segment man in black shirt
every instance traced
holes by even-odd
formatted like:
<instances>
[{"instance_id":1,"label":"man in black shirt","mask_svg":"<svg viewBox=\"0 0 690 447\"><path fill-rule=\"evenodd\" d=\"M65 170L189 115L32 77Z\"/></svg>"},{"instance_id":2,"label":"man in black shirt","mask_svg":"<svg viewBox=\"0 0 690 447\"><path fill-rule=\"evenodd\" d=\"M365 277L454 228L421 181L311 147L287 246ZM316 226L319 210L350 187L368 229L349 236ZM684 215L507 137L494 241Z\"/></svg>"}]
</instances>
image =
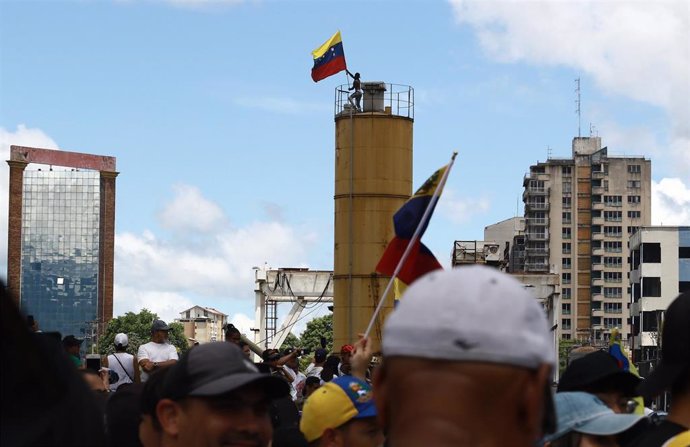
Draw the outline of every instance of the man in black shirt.
<instances>
[{"instance_id":1,"label":"man in black shirt","mask_svg":"<svg viewBox=\"0 0 690 447\"><path fill-rule=\"evenodd\" d=\"M662 361L648 378L639 385L638 390L645 398L652 398L666 390L670 390L671 396L671 408L666 419L649 430L631 444L635 447L660 447L669 439L680 433L690 429L690 292L685 292L675 299L667 309L662 334Z\"/></svg>"}]
</instances>

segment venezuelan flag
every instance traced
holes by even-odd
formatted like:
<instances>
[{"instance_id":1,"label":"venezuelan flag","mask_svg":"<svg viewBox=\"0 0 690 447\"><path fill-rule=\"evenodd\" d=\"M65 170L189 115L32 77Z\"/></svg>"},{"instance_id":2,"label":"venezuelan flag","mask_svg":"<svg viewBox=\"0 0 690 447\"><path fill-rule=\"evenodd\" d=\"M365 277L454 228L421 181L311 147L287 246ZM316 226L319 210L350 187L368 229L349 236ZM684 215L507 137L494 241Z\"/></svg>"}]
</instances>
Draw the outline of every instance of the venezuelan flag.
<instances>
[{"instance_id":1,"label":"venezuelan flag","mask_svg":"<svg viewBox=\"0 0 690 447\"><path fill-rule=\"evenodd\" d=\"M314 65L311 74L313 81L317 82L341 71L347 69L346 64L340 31L338 31L328 40L318 48L313 51Z\"/></svg>"},{"instance_id":2,"label":"venezuelan flag","mask_svg":"<svg viewBox=\"0 0 690 447\"><path fill-rule=\"evenodd\" d=\"M613 328L609 340L609 354L615 358L618 364L618 367L624 371L629 372L639 377L639 373L633 362L630 359L626 351L621 342L621 335L618 328ZM643 398L638 396L632 399L638 404L635 408L635 414L644 414L644 402Z\"/></svg>"},{"instance_id":3,"label":"venezuelan flag","mask_svg":"<svg viewBox=\"0 0 690 447\"><path fill-rule=\"evenodd\" d=\"M421 223L423 214L428 206L432 205L428 219L423 225L410 253L398 275L399 280L408 285L418 278L431 271L442 268L433 254L420 240L426 229L435 207L436 203L431 204L432 199L448 166L446 165L435 172L395 214L393 218L394 222L395 236L388 245L375 270L382 274L392 276L404 252L411 241L416 229ZM442 191L438 191L439 197Z\"/></svg>"}]
</instances>

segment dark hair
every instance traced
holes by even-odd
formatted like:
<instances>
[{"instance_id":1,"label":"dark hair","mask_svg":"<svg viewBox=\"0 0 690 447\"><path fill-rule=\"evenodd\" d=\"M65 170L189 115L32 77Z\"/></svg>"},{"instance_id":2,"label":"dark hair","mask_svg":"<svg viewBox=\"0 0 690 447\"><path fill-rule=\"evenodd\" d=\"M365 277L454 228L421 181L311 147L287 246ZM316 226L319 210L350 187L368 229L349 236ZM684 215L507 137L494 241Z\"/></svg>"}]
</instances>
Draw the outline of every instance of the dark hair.
<instances>
[{"instance_id":1,"label":"dark hair","mask_svg":"<svg viewBox=\"0 0 690 447\"><path fill-rule=\"evenodd\" d=\"M306 378L305 383L305 387L308 386L318 384L320 383L320 378L315 376L310 376Z\"/></svg>"},{"instance_id":2,"label":"dark hair","mask_svg":"<svg viewBox=\"0 0 690 447\"><path fill-rule=\"evenodd\" d=\"M153 425L156 430L160 431L162 427L156 416L156 406L162 397L164 380L171 368L161 368L150 374L148 380L145 382L140 401L141 405L141 411L142 415L147 415L151 416Z\"/></svg>"},{"instance_id":3,"label":"dark hair","mask_svg":"<svg viewBox=\"0 0 690 447\"><path fill-rule=\"evenodd\" d=\"M225 332L225 336L226 340L229 339L231 335L236 334L240 336L241 338L241 334L240 331L231 323L227 323L224 328Z\"/></svg>"},{"instance_id":4,"label":"dark hair","mask_svg":"<svg viewBox=\"0 0 690 447\"><path fill-rule=\"evenodd\" d=\"M690 393L690 366L686 366L681 374L680 373L673 383L670 388L671 396L676 398L682 395Z\"/></svg>"}]
</instances>

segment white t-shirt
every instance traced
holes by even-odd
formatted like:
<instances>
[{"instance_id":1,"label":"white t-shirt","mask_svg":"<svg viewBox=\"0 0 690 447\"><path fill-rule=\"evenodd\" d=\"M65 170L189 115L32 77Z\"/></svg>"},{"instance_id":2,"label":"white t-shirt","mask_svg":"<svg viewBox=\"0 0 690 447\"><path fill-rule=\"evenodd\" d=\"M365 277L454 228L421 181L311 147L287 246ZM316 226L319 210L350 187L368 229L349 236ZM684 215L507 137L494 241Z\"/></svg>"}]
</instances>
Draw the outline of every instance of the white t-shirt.
<instances>
[{"instance_id":1,"label":"white t-shirt","mask_svg":"<svg viewBox=\"0 0 690 447\"><path fill-rule=\"evenodd\" d=\"M283 369L287 372L288 377L292 380L290 392L293 402L302 396L302 391L305 385L306 380L306 376L301 372L292 370L291 368L286 365L283 365Z\"/></svg>"},{"instance_id":2,"label":"white t-shirt","mask_svg":"<svg viewBox=\"0 0 690 447\"><path fill-rule=\"evenodd\" d=\"M176 348L172 345L168 343L160 343L150 342L139 346L137 355L138 360L147 359L153 362L163 362L169 360L177 360L179 359ZM144 382L148 379L148 374L141 369L141 381Z\"/></svg>"},{"instance_id":3,"label":"white t-shirt","mask_svg":"<svg viewBox=\"0 0 690 447\"><path fill-rule=\"evenodd\" d=\"M121 385L127 383L132 383L135 375L134 366L134 356L124 352L119 352L107 356L109 369L114 370L119 375L119 380L115 383L110 383L110 390L115 391Z\"/></svg>"},{"instance_id":4,"label":"white t-shirt","mask_svg":"<svg viewBox=\"0 0 690 447\"><path fill-rule=\"evenodd\" d=\"M323 366L316 366L312 363L308 367L305 372L307 377L316 377L320 378L321 374L323 370Z\"/></svg>"}]
</instances>

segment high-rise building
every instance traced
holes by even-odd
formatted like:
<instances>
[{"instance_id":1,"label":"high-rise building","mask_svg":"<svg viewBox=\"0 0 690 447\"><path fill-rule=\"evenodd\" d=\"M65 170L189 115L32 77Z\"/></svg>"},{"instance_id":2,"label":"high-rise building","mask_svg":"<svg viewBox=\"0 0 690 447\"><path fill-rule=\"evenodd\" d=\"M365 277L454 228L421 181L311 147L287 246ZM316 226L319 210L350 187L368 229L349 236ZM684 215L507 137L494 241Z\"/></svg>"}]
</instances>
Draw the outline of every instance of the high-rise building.
<instances>
[{"instance_id":1,"label":"high-rise building","mask_svg":"<svg viewBox=\"0 0 690 447\"><path fill-rule=\"evenodd\" d=\"M651 161L641 157L627 157L609 156L599 137L577 137L573 139L571 158L560 159L552 158L531 166L523 181L526 226L524 272L555 272L561 276L561 301L558 331L561 338L605 341L614 327L619 328L625 341L630 333L628 290L629 286L628 274L629 268L626 257L628 239L641 226L651 224Z\"/></svg>"},{"instance_id":2,"label":"high-rise building","mask_svg":"<svg viewBox=\"0 0 690 447\"><path fill-rule=\"evenodd\" d=\"M88 339L103 331L113 312L113 269L116 160L112 157L17 146L11 146L10 158L8 244L8 290L26 315L33 315L42 331L53 331Z\"/></svg>"},{"instance_id":3,"label":"high-rise building","mask_svg":"<svg viewBox=\"0 0 690 447\"><path fill-rule=\"evenodd\" d=\"M637 363L641 375L646 376L654 367L659 357L660 336L665 312L672 301L681 293L690 290L690 226L644 226L629 239L629 256L631 289L628 295L631 303L633 361Z\"/></svg>"}]
</instances>

